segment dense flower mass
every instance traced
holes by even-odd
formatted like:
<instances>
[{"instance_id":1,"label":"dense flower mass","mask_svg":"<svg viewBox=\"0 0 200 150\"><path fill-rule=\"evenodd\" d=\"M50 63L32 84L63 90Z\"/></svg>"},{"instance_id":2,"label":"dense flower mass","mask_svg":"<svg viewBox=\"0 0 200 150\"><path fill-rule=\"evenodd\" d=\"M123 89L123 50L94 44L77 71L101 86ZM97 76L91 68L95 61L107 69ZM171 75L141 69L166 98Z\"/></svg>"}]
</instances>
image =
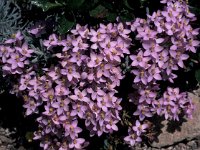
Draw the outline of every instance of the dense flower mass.
<instances>
[{"instance_id":1,"label":"dense flower mass","mask_svg":"<svg viewBox=\"0 0 200 150\"><path fill-rule=\"evenodd\" d=\"M57 149L60 147L60 149L81 149L85 144L85 140L78 137L78 134L83 130L79 127L78 120L83 118L85 121L85 125L90 132L91 136L96 134L100 136L104 133L111 133L118 130L117 124L120 120L119 111L123 108L119 105L122 99L115 96L117 92L114 88L120 85L120 80L124 77L119 66L124 54L129 54L129 49L131 42L128 33L132 32L126 28L122 23L116 24L110 24L107 25L101 24L97 30L87 28L87 26L83 26L77 25L75 30L65 38L61 39L55 34L50 35L48 40L44 40L43 44L45 48L53 54L58 62L56 65L49 68L43 68L43 75L37 75L37 66L33 66L20 73L19 85L17 93L24 97L24 108L26 108L26 115L39 112L38 107L42 105L45 108L38 120L40 130L35 133L35 139L41 139L42 141L41 145L44 149L48 149L52 148ZM3 68L5 75L10 74L17 74L14 71L25 67L17 63L18 61L23 64L29 64L24 62L27 58L31 57L33 50L30 49L26 43L22 45L20 44L24 42L22 36L21 40L17 39L6 44L10 53L7 57L7 53L2 53L2 60L5 56L9 60L3 61L4 65ZM13 49L20 51L16 61L12 55L18 54ZM59 47L62 51L56 51ZM6 69L10 66L10 70ZM13 61L8 61L13 59Z\"/></svg>"},{"instance_id":2,"label":"dense flower mass","mask_svg":"<svg viewBox=\"0 0 200 150\"><path fill-rule=\"evenodd\" d=\"M142 141L142 136L148 128L148 125L144 123L144 120L155 115L163 116L167 119L179 120L179 116L182 112L191 118L194 107L186 93L180 93L179 88L172 88L168 87L162 95L158 94L160 89L159 85L159 81L168 81L173 82L177 76L174 71L184 67L184 61L189 58L189 52L195 53L200 41L195 40L198 33L198 29L193 29L189 22L195 20L195 16L189 12L188 6L184 1L162 0L161 2L167 5L162 12L159 10L151 15L147 15L147 20L138 18L134 22L122 23L118 23L100 24L98 28L89 28L85 26L78 25L64 38L54 34L50 35L48 39L43 40L43 46L52 56L57 63L53 64L49 67L42 68L42 74L38 74L39 65L30 63L36 53L26 41L20 31L9 39L5 41L4 45L0 46L0 55L3 66L2 67L4 76L11 75L16 75L18 81L17 88L15 87L16 94L23 97L26 110L26 115L30 115L34 113L40 113L40 117L37 120L40 129L35 133L34 139L40 139L42 149L57 149L61 150L76 149L82 149L88 145L85 139L78 136L83 130L80 126L79 120L84 120L85 126L90 132L90 136L96 135L100 136L104 133L112 133L119 130L117 124L121 120L120 115L122 98L116 96L117 91L116 87L120 86L120 81L124 78L120 64L125 55L130 55L132 71L131 71L134 76L133 87L136 87L139 97L135 97L133 101L137 106L137 110L132 114L138 117L133 126L129 126L128 135L124 138L125 142L132 146ZM142 47L131 53L132 40L130 36L132 32L136 33L136 40L141 41ZM39 32L45 27L37 26L28 32L39 37ZM43 112L38 108L43 106Z\"/></svg>"},{"instance_id":3,"label":"dense flower mass","mask_svg":"<svg viewBox=\"0 0 200 150\"><path fill-rule=\"evenodd\" d=\"M162 80L163 81L168 80L173 83L174 79L178 76L172 72L180 68L184 68L184 64L183 62L189 58L188 52L192 52L195 53L197 47L200 43L196 38L199 29L193 29L189 22L196 20L194 14L190 13L187 3L183 1L179 1L169 0L171 1L162 0L161 3L166 3L166 6L163 11L158 10L151 15L147 15L147 20L138 18L132 23L130 23L132 32L137 32L136 39L140 40L142 44L142 48L138 49L138 53L130 56L132 63L133 68L132 73L136 76L134 79L134 85L137 89L139 94L139 98L137 100L137 109L133 115L138 116L140 121L144 121L143 120L148 117L152 117L155 113L160 116L164 115L165 119L175 120L179 120L180 114L184 112L188 117L192 117L192 113L194 109L194 107L190 99L189 100L186 93L180 93L179 88L168 88L161 98L158 94L159 90L160 90L158 81ZM130 138L126 137L125 140L130 142L138 142L135 137L135 140L131 141ZM132 135L132 131L129 130L129 134Z\"/></svg>"}]
</instances>

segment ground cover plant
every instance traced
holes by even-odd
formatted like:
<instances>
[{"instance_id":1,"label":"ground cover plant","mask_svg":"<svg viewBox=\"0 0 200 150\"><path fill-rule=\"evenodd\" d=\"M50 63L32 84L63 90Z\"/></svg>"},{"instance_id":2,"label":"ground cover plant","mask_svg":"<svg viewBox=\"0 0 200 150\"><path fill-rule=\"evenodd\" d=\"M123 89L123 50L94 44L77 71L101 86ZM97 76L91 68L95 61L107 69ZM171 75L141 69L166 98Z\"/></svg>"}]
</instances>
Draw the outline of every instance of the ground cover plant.
<instances>
[{"instance_id":1,"label":"ground cover plant","mask_svg":"<svg viewBox=\"0 0 200 150\"><path fill-rule=\"evenodd\" d=\"M42 149L66 150L71 149L90 149L95 147L95 143L99 142L104 144L96 145L96 149L118 149L122 146L132 147L143 142L152 142L159 132L155 124L155 118L174 121L179 121L185 116L192 119L192 114L195 109L191 99L189 99L187 93L188 87L180 86L178 82L183 72L195 72L196 79L199 80L198 59L198 48L200 43L198 39L199 29L197 23L197 18L194 13L198 10L190 6L188 1L180 0L160 0L156 5L151 1L142 0L137 2L135 6L128 0L121 1L75 0L59 0L55 1L39 0L19 0L7 2L2 0L2 9L6 6L6 10L1 18L3 23L8 22L11 30L7 31L2 27L2 36L0 48L2 92L10 92L23 101L24 116L34 116L37 130L26 133L27 140L38 140Z\"/></svg>"}]
</instances>

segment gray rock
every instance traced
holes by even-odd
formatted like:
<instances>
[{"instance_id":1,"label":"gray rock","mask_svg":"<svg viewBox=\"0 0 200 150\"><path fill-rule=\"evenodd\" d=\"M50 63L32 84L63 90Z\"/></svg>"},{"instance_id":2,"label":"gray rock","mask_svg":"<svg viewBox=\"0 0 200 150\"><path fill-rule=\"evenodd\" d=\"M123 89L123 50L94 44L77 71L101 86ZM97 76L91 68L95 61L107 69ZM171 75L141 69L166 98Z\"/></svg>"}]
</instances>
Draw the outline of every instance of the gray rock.
<instances>
[{"instance_id":1,"label":"gray rock","mask_svg":"<svg viewBox=\"0 0 200 150\"><path fill-rule=\"evenodd\" d=\"M187 145L189 148L193 149L197 149L198 147L197 142L193 140L193 141L188 142Z\"/></svg>"},{"instance_id":2,"label":"gray rock","mask_svg":"<svg viewBox=\"0 0 200 150\"><path fill-rule=\"evenodd\" d=\"M27 150L22 146L21 146L17 149L20 150Z\"/></svg>"},{"instance_id":3,"label":"gray rock","mask_svg":"<svg viewBox=\"0 0 200 150\"><path fill-rule=\"evenodd\" d=\"M189 95L192 99L195 105L196 109L193 115L193 119L188 119L185 123L184 121L180 127L180 132L179 130L175 130L173 133L169 133L167 129L168 129L168 121L163 121L162 124L164 127L162 128L162 132L158 137L159 142L154 142L150 145L153 147L159 148L168 146L173 145L176 143L180 142L184 140L188 140L189 141L195 138L195 137L200 135L200 98L191 93L189 93Z\"/></svg>"},{"instance_id":4,"label":"gray rock","mask_svg":"<svg viewBox=\"0 0 200 150\"><path fill-rule=\"evenodd\" d=\"M0 149L1 150L7 150L5 146L1 146Z\"/></svg>"},{"instance_id":5,"label":"gray rock","mask_svg":"<svg viewBox=\"0 0 200 150\"><path fill-rule=\"evenodd\" d=\"M4 136L0 135L0 139L2 143L6 143L10 144L13 143L13 140Z\"/></svg>"}]
</instances>

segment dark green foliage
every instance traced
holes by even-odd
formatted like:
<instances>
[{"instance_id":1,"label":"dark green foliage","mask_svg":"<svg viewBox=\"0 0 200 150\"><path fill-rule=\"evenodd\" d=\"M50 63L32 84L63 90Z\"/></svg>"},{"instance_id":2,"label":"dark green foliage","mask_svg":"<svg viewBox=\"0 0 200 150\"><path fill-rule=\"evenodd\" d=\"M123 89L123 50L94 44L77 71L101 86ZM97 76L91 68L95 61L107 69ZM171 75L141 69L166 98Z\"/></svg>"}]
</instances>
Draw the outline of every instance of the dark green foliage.
<instances>
[{"instance_id":1,"label":"dark green foliage","mask_svg":"<svg viewBox=\"0 0 200 150\"><path fill-rule=\"evenodd\" d=\"M195 77L199 84L200 82L200 50L198 47L196 55L192 55L189 64L188 62L189 69L190 71L194 71L195 73ZM193 24L194 29L195 28L199 28L200 24L200 1L192 0L187 1L189 2L190 7L190 11L196 15L197 19ZM200 35L198 35L198 40L200 39Z\"/></svg>"},{"instance_id":2,"label":"dark green foliage","mask_svg":"<svg viewBox=\"0 0 200 150\"><path fill-rule=\"evenodd\" d=\"M93 26L98 25L101 21L101 23L116 22L116 18L119 17L121 21L130 21L134 19L135 15L134 13L137 12L141 13L142 11L145 14L146 9L142 8L143 6L147 4L147 0L138 0L134 1L134 6L132 1L130 0L121 0L123 1L115 0L30 0L30 2L34 9L31 11L37 10L35 14L39 13L38 14L39 19L45 20L46 19L50 16L51 16L53 24L55 24L53 32L54 31L55 31L60 34L64 34L68 32L74 25L78 23L81 24L88 24ZM16 1L21 1L25 2L27 0L18 0ZM32 18L33 21L36 21L36 19ZM137 10L140 9L140 11Z\"/></svg>"},{"instance_id":3,"label":"dark green foliage","mask_svg":"<svg viewBox=\"0 0 200 150\"><path fill-rule=\"evenodd\" d=\"M70 20L63 15L64 16L60 16L58 19L58 28L57 29L60 34L64 34L68 32L75 24L75 20L74 19Z\"/></svg>"},{"instance_id":4,"label":"dark green foliage","mask_svg":"<svg viewBox=\"0 0 200 150\"><path fill-rule=\"evenodd\" d=\"M200 70L196 70L195 75L197 81L200 82Z\"/></svg>"},{"instance_id":5,"label":"dark green foliage","mask_svg":"<svg viewBox=\"0 0 200 150\"><path fill-rule=\"evenodd\" d=\"M32 4L38 7L43 8L41 9L45 12L49 10L49 9L53 9L59 7L61 7L63 5L57 2L53 3L52 3L47 0L32 0L31 3Z\"/></svg>"}]
</instances>

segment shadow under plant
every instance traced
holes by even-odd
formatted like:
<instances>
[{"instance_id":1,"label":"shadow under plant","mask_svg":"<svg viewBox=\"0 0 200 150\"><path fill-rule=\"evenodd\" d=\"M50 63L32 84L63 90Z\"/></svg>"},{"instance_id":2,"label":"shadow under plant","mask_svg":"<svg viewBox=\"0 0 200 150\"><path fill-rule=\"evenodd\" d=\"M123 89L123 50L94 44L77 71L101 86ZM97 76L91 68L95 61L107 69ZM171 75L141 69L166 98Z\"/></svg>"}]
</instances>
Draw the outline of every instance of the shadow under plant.
<instances>
[{"instance_id":1,"label":"shadow under plant","mask_svg":"<svg viewBox=\"0 0 200 150\"><path fill-rule=\"evenodd\" d=\"M17 149L20 147L22 148L22 147L27 150L40 150L39 144L37 141L33 141L31 140L33 131L35 131L37 128L37 124L35 120L36 116L24 117L23 112L24 110L22 106L23 104L22 100L16 98L16 96L8 94L9 93L5 93L0 95L0 127L4 129L9 129L9 130L12 134L11 133L10 138L14 140L13 146ZM6 145L6 140L5 143Z\"/></svg>"}]
</instances>

